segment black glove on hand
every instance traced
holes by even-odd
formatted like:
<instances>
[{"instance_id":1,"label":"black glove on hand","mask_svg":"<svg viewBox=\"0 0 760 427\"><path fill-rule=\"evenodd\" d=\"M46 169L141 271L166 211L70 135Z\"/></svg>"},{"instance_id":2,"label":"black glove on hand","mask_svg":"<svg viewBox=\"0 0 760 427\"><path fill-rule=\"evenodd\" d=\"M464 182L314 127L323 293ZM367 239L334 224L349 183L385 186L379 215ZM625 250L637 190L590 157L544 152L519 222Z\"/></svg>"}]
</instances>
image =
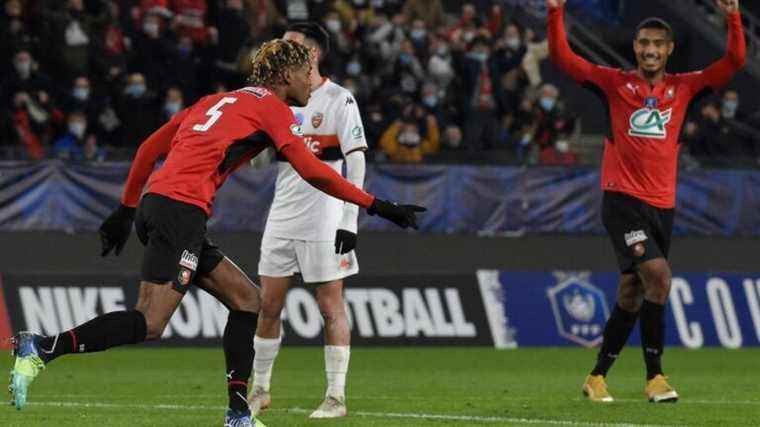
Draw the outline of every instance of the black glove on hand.
<instances>
[{"instance_id":1,"label":"black glove on hand","mask_svg":"<svg viewBox=\"0 0 760 427\"><path fill-rule=\"evenodd\" d=\"M357 234L347 230L343 229L338 229L336 233L335 242L335 254L345 254L355 249L357 244Z\"/></svg>"},{"instance_id":2,"label":"black glove on hand","mask_svg":"<svg viewBox=\"0 0 760 427\"><path fill-rule=\"evenodd\" d=\"M369 215L377 215L394 223L403 229L410 227L418 229L416 218L416 213L425 212L426 208L415 205L399 205L395 203L375 198L374 203L366 210Z\"/></svg>"},{"instance_id":3,"label":"black glove on hand","mask_svg":"<svg viewBox=\"0 0 760 427\"><path fill-rule=\"evenodd\" d=\"M120 205L102 224L99 229L99 233L101 238L102 248L101 256L105 257L115 248L114 254L118 256L121 252L127 241L131 233L133 223L136 209L122 205Z\"/></svg>"}]
</instances>

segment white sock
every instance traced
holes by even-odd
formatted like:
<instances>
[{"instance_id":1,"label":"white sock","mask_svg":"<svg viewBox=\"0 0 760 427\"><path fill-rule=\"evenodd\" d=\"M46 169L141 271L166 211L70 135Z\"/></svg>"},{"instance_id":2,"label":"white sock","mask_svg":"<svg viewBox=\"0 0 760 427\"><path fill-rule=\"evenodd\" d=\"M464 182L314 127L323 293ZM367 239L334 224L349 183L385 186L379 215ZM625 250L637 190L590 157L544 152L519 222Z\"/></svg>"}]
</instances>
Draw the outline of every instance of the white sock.
<instances>
[{"instance_id":1,"label":"white sock","mask_svg":"<svg viewBox=\"0 0 760 427\"><path fill-rule=\"evenodd\" d=\"M334 346L328 345L324 347L325 361L325 366L327 381L327 387L326 396L330 396L341 399L345 399L345 390L346 376L348 368L350 355L350 346Z\"/></svg>"},{"instance_id":2,"label":"white sock","mask_svg":"<svg viewBox=\"0 0 760 427\"><path fill-rule=\"evenodd\" d=\"M255 357L253 364L253 388L260 387L269 392L273 365L279 350L281 342L281 338L262 338L255 335L254 340Z\"/></svg>"}]
</instances>

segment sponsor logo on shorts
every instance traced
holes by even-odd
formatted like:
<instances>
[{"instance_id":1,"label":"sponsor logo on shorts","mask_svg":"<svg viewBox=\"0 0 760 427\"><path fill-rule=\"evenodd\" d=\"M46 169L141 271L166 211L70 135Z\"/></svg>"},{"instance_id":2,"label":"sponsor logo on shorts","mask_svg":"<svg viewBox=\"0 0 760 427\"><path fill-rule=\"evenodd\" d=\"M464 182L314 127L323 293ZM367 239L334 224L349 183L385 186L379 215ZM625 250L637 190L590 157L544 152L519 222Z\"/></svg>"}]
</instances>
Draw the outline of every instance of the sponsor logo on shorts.
<instances>
[{"instance_id":1,"label":"sponsor logo on shorts","mask_svg":"<svg viewBox=\"0 0 760 427\"><path fill-rule=\"evenodd\" d=\"M193 271L197 270L198 261L198 257L192 253L187 250L184 250L181 256L180 260L179 265Z\"/></svg>"},{"instance_id":2,"label":"sponsor logo on shorts","mask_svg":"<svg viewBox=\"0 0 760 427\"><path fill-rule=\"evenodd\" d=\"M346 258L342 258L340 261L339 266L340 269L344 269L345 270L350 268L351 266L351 262L350 260Z\"/></svg>"},{"instance_id":3,"label":"sponsor logo on shorts","mask_svg":"<svg viewBox=\"0 0 760 427\"><path fill-rule=\"evenodd\" d=\"M190 282L192 276L192 272L188 269L186 268L180 268L180 270L178 276L178 283L184 286L187 286Z\"/></svg>"},{"instance_id":4,"label":"sponsor logo on shorts","mask_svg":"<svg viewBox=\"0 0 760 427\"><path fill-rule=\"evenodd\" d=\"M643 230L635 230L624 234L625 241L627 246L632 246L638 243L646 241L648 238Z\"/></svg>"}]
</instances>

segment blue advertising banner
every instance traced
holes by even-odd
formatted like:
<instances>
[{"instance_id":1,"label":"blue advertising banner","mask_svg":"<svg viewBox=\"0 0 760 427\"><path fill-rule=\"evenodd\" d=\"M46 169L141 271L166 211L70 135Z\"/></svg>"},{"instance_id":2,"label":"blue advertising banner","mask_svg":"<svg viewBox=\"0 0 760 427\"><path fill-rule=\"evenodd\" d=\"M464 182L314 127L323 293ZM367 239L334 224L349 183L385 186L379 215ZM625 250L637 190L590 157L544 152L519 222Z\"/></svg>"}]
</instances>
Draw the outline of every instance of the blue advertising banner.
<instances>
[{"instance_id":1,"label":"blue advertising banner","mask_svg":"<svg viewBox=\"0 0 760 427\"><path fill-rule=\"evenodd\" d=\"M615 302L619 274L607 272L505 272L490 270L478 271L478 278L495 344L503 349L521 346L568 346L577 345L592 347L601 343L604 325ZM669 301L666 307L666 344L691 348L710 346L733 348L760 345L760 274L706 273L683 273L673 278ZM637 327L629 340L630 345L639 345L639 335Z\"/></svg>"},{"instance_id":2,"label":"blue advertising banner","mask_svg":"<svg viewBox=\"0 0 760 427\"><path fill-rule=\"evenodd\" d=\"M597 168L532 167L452 165L414 165L370 164L367 171L366 188L378 197L426 206L429 210L419 219L420 231L436 233L471 233L483 235L517 235L528 233L602 234L604 230L599 217L602 193L599 187L599 174ZM68 163L58 160L38 162L0 162L0 231L57 230L70 232L97 230L101 223L118 204L129 167L129 163ZM760 171L732 171L698 170L680 174L674 234L697 236L759 236L760 229ZM215 231L262 231L273 195L277 171L276 164L261 168L244 167L233 174L217 194L208 228ZM398 231L394 224L362 213L359 219L360 229L372 231Z\"/></svg>"}]
</instances>

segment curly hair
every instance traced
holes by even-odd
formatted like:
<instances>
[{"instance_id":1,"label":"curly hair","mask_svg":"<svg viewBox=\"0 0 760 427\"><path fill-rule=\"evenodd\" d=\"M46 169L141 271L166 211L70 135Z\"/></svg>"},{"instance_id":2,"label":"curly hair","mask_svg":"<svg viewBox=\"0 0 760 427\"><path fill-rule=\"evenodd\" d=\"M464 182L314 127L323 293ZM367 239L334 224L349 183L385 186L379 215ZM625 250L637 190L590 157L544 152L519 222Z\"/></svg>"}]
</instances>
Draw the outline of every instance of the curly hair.
<instances>
[{"instance_id":1,"label":"curly hair","mask_svg":"<svg viewBox=\"0 0 760 427\"><path fill-rule=\"evenodd\" d=\"M285 71L310 64L310 53L307 47L301 44L292 41L279 39L273 39L261 45L261 46L252 61L252 71L248 81L255 86L270 86L285 83Z\"/></svg>"}]
</instances>

